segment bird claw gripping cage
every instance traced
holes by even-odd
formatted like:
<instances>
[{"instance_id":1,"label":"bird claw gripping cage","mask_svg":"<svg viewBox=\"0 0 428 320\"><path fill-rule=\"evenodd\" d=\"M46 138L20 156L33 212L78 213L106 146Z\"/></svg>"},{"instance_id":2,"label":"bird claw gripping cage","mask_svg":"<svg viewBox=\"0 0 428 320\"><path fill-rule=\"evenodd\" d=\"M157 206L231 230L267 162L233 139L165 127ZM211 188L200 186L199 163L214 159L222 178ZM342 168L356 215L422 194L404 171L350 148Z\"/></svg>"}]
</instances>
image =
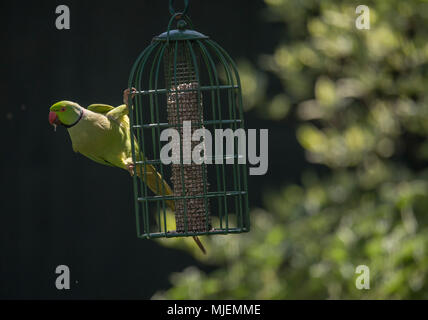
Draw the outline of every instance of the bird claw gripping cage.
<instances>
[{"instance_id":1,"label":"bird claw gripping cage","mask_svg":"<svg viewBox=\"0 0 428 320\"><path fill-rule=\"evenodd\" d=\"M134 174L134 191L137 231L139 237L148 238L190 236L247 232L250 228L248 209L247 176L247 166L237 160L243 155L238 154L237 139L233 138L233 153L217 152L212 156L203 148L205 162L199 163L184 161L198 144L208 144L205 136L199 141L184 142L184 125L186 121L191 124L191 136L197 129L206 129L211 132L229 129L235 130L244 128L241 88L238 72L235 64L227 53L215 42L208 37L194 30L187 13L189 1L185 0L185 10L175 13L173 6L174 1L170 1L171 16L167 31L155 37L149 46L143 51L134 64L129 79L128 87L137 89L133 98L129 93L130 119L130 129L135 138L132 142L133 163L136 171L140 170L140 177L146 177L150 173L149 166L154 167L168 184L158 187L159 192L152 193L143 181ZM167 165L161 161L161 137L162 131L169 128L176 129L180 138L178 144L180 155L177 161ZM177 29L170 29L173 22L177 22Z\"/></svg>"}]
</instances>

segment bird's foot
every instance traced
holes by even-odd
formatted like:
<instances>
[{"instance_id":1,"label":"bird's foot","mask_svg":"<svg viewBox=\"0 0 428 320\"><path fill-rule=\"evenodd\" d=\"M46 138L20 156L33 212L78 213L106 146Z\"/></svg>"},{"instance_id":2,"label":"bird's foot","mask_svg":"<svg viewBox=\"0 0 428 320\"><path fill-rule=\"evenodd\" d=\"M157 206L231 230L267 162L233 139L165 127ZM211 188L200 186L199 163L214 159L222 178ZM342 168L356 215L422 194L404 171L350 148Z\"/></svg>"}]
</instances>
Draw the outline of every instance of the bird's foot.
<instances>
[{"instance_id":1,"label":"bird's foot","mask_svg":"<svg viewBox=\"0 0 428 320\"><path fill-rule=\"evenodd\" d=\"M128 105L128 99L130 92L132 93L131 96L131 98L135 98L134 97L137 91L134 87L131 90L128 88L124 90L123 95L123 100L124 104Z\"/></svg>"},{"instance_id":2,"label":"bird's foot","mask_svg":"<svg viewBox=\"0 0 428 320\"><path fill-rule=\"evenodd\" d=\"M134 176L134 171L135 165L131 163L132 164L127 165L127 169L131 176Z\"/></svg>"}]
</instances>

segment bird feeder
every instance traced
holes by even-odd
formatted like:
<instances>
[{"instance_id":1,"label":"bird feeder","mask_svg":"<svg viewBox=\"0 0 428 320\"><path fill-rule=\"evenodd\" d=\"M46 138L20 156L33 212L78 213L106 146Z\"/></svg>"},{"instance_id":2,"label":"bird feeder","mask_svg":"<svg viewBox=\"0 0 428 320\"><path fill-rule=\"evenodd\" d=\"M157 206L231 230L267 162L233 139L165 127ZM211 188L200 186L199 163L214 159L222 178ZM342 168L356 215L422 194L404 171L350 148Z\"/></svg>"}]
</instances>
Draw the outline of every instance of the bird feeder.
<instances>
[{"instance_id":1,"label":"bird feeder","mask_svg":"<svg viewBox=\"0 0 428 320\"><path fill-rule=\"evenodd\" d=\"M135 138L132 142L133 161L136 165L135 170L141 170L141 175L145 176L147 166L152 165L171 186L172 193L167 194L165 187L160 187L159 192L153 193L137 175L133 177L137 233L138 237L147 238L194 236L248 232L250 228L248 209L247 176L247 168L245 163L239 163L238 159L243 156L238 151L237 138L233 137L233 152L223 149L222 155L215 152L203 155L207 161L200 163L186 163L185 158L191 154L195 146L205 142L205 138L185 144L184 139L184 123L191 123L191 134L200 129L205 129L212 133L213 142L216 130L237 129L244 128L241 87L240 81L236 65L225 50L207 36L194 30L190 19L187 14L189 1L185 1L185 9L181 12L175 12L173 5L174 1L170 0L169 4L171 16L167 31L153 38L152 42L139 56L133 66L129 79L128 87L137 89L134 96L129 95L130 117L130 129ZM162 143L161 138L162 131L169 128L176 129L179 135L180 153L179 160L170 164L164 164L161 158ZM174 204L175 211L169 209L171 203ZM174 23L178 24L176 29L171 28ZM138 156L140 151L145 157Z\"/></svg>"}]
</instances>

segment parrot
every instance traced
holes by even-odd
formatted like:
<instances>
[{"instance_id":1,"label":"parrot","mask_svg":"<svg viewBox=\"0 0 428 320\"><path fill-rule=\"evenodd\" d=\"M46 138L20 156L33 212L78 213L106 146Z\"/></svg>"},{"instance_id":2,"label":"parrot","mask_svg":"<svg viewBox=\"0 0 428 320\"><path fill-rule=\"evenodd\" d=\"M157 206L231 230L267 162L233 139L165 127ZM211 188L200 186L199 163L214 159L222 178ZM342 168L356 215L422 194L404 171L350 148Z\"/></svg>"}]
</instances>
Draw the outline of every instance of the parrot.
<instances>
[{"instance_id":1,"label":"parrot","mask_svg":"<svg viewBox=\"0 0 428 320\"><path fill-rule=\"evenodd\" d=\"M172 195L172 190L168 184L157 171L153 165L146 164L144 173L144 166L136 168L132 158L131 139L134 139L135 153L138 162L144 160L144 156L140 151L135 137L131 137L129 114L128 99L129 94L133 98L136 93L136 88L128 89L123 90L123 100L124 104L116 107L105 104L92 104L85 108L74 102L65 100L57 102L50 107L49 118L49 123L54 126L55 132L58 125L66 128L71 138L72 146L73 151L79 153L100 164L125 169L133 176L135 171L138 177L142 179L153 192L158 195ZM206 250L197 235L192 237L202 252L206 255ZM175 204L173 200L166 200L165 202L172 211L175 211Z\"/></svg>"}]
</instances>

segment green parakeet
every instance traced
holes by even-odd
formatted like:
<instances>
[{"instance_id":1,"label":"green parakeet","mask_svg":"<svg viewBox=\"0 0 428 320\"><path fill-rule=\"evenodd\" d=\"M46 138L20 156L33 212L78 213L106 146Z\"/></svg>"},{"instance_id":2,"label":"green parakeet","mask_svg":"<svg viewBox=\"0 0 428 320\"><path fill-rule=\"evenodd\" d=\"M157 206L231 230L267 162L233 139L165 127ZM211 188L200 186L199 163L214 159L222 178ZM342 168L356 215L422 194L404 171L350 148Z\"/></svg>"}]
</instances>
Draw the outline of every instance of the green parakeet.
<instances>
[{"instance_id":1,"label":"green parakeet","mask_svg":"<svg viewBox=\"0 0 428 320\"><path fill-rule=\"evenodd\" d=\"M130 92L127 88L124 92L124 104L117 107L103 104L92 104L85 109L75 102L67 101L60 101L51 106L49 116L49 123L55 127L61 125L67 128L72 142L72 147L74 151L79 153L100 164L121 168L129 171L132 176L135 172L147 185L155 194L160 195L165 191L165 195L172 195L172 190L168 184L156 170L152 165L146 165L146 171L144 175L144 166L136 168L132 160L130 124L128 114L129 113L127 100ZM141 161L144 156L138 149L138 144L135 139L135 144L137 161ZM197 236L193 238L204 254L205 249ZM166 204L174 211L175 209L175 202L167 199Z\"/></svg>"}]
</instances>

